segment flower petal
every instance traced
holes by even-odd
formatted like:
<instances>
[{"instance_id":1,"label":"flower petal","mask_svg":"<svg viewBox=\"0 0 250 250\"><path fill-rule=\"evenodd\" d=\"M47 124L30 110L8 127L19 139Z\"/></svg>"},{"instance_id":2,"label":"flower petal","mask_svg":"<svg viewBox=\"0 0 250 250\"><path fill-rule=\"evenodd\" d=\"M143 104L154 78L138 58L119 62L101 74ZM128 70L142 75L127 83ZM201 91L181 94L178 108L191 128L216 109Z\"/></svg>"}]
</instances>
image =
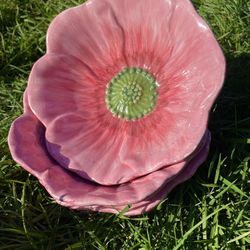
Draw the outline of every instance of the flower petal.
<instances>
[{"instance_id":1,"label":"flower petal","mask_svg":"<svg viewBox=\"0 0 250 250\"><path fill-rule=\"evenodd\" d=\"M133 216L147 212L154 208L157 204L161 202L176 186L192 177L196 171L199 166L204 162L207 157L209 150L210 135L207 139L207 143L200 150L191 160L179 174L174 178L168 182L164 182L166 183L154 193L143 200L136 203L132 204L131 208L125 214L128 216ZM112 207L98 206L93 206L88 208L96 211L103 212L116 213L126 208L127 207L121 206Z\"/></svg>"},{"instance_id":2,"label":"flower petal","mask_svg":"<svg viewBox=\"0 0 250 250\"><path fill-rule=\"evenodd\" d=\"M171 129L171 133L169 132L167 137L161 138L152 142L150 138L145 138L146 142L142 141L144 137L130 135L124 132L122 128L115 132L108 127L105 127L88 119L88 115L84 115L75 113L68 113L59 117L49 124L46 131L47 146L50 153L61 165L70 170L85 178L103 185L114 185L126 182L152 172L166 165L163 160L167 159L167 162L174 159L181 159L181 157L187 157L196 149L197 145L192 148L193 144L189 139L195 137L190 135L200 129L201 122L194 119L194 124L174 124L178 129ZM189 148L189 155L184 155L182 151ZM190 131L190 133L185 134L182 129ZM190 136L177 136L178 133ZM204 118L202 121L207 122ZM158 131L159 135L162 132Z\"/></svg>"},{"instance_id":3,"label":"flower petal","mask_svg":"<svg viewBox=\"0 0 250 250\"><path fill-rule=\"evenodd\" d=\"M119 26L118 19L110 5L107 1L97 1L93 0L79 6L65 10L54 19L49 27L47 35L47 52L49 53L64 54L71 55L77 58L94 70L97 74L101 74L100 70L106 72L108 67L114 66L117 64L124 65L123 54L123 33L121 27Z\"/></svg>"},{"instance_id":4,"label":"flower petal","mask_svg":"<svg viewBox=\"0 0 250 250\"><path fill-rule=\"evenodd\" d=\"M171 54L172 46L172 38L168 28L170 22L175 1L169 0L136 0L138 1L128 0L125 1L121 0L107 0L117 17L119 17L119 25L122 29L123 33L124 47L124 53L127 64L131 66L143 67L149 69L152 73L156 74L158 68L165 64Z\"/></svg>"},{"instance_id":5,"label":"flower petal","mask_svg":"<svg viewBox=\"0 0 250 250\"><path fill-rule=\"evenodd\" d=\"M98 104L103 101L104 97L97 94L100 93L105 93L105 86L103 86L103 91L101 91L102 86L98 85L98 77L78 59L71 56L57 55L51 54L47 54L35 63L35 64L30 75L28 87L28 97L31 108L34 113L45 126L51 121L62 114L69 112L87 109L92 106L100 105Z\"/></svg>"},{"instance_id":6,"label":"flower petal","mask_svg":"<svg viewBox=\"0 0 250 250\"><path fill-rule=\"evenodd\" d=\"M208 111L221 88L224 80L225 72L225 59L217 41L209 27L206 23L197 13L189 0L177 0L174 8L169 27L169 32L171 33L173 41L173 47L171 55L164 66L159 72L159 82L162 86L161 93L161 100L158 102L164 102L170 111L174 107L175 112L178 104L178 108L181 112L185 107L190 110L199 108L203 110Z\"/></svg>"},{"instance_id":7,"label":"flower petal","mask_svg":"<svg viewBox=\"0 0 250 250\"><path fill-rule=\"evenodd\" d=\"M44 128L27 107L27 112L13 123L8 138L9 144L14 160L20 164L28 171L38 178L41 183L58 203L73 208L84 209L96 209L95 206L108 207L122 207L128 204L133 204L143 200L147 201L146 197L149 196L163 186L163 184L173 180L180 170L185 166L185 162L170 166L155 172L150 175L143 177L122 185L108 187L92 183L77 176L62 168L51 158L45 148L44 133ZM201 155L197 152L196 160L194 166L204 160L204 147L207 155L207 150L209 142L209 134L207 134L202 143L201 148ZM188 173L186 173L184 178L188 177ZM149 198L149 203L150 205L151 201ZM164 192L168 191L166 188Z\"/></svg>"},{"instance_id":8,"label":"flower petal","mask_svg":"<svg viewBox=\"0 0 250 250\"><path fill-rule=\"evenodd\" d=\"M131 0L101 0L92 0L82 5L64 11L53 20L49 28L47 36L47 52L73 55L84 62L96 72L103 72L106 68L119 65L120 70L126 66L135 66L155 69L165 63L171 53L171 43L172 39L168 28L175 2L170 0L139 0L135 1Z\"/></svg>"}]
</instances>

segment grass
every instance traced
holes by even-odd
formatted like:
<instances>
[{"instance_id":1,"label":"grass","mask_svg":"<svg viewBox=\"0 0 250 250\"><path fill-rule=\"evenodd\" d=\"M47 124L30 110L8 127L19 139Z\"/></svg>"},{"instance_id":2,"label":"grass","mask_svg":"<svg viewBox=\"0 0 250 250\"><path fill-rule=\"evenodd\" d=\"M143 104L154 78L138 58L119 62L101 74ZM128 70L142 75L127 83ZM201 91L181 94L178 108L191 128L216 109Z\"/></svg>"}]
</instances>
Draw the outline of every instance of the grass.
<instances>
[{"instance_id":1,"label":"grass","mask_svg":"<svg viewBox=\"0 0 250 250\"><path fill-rule=\"evenodd\" d=\"M80 0L63 1L59 0L1 0L0 7L0 125L1 132L0 137L0 249L62 249L66 250L77 249L163 249L171 250L184 249L196 250L237 249L245 250L250 249L250 172L249 168L250 150L249 144L250 140L250 84L250 2L246 0L193 0L195 6L198 11L207 21L213 30L224 51L227 61L227 73L224 87L211 112L209 127L212 132L212 143L209 157L192 179L180 185L170 194L166 200L150 213L134 218L127 218L121 215L86 213L69 210L58 205L52 200L34 177L30 175L12 160L8 148L6 138L11 122L22 113L22 96L32 64L45 52L45 38L46 30L52 18L65 8L79 4Z\"/></svg>"}]
</instances>

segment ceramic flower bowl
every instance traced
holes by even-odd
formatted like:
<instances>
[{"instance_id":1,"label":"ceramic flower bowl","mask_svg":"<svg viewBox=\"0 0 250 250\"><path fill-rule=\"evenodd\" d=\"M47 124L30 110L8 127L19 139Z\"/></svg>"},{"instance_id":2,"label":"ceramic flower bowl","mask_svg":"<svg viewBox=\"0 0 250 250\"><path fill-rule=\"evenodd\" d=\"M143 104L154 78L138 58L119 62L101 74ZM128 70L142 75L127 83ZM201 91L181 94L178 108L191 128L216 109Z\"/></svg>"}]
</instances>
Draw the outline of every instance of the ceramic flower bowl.
<instances>
[{"instance_id":1,"label":"ceramic flower bowl","mask_svg":"<svg viewBox=\"0 0 250 250\"><path fill-rule=\"evenodd\" d=\"M207 129L209 111L223 84L225 65L223 54L210 29L197 13L189 0L94 0L62 12L52 21L47 34L47 53L33 65L24 97L24 114L13 122L9 135L9 146L14 160L37 178L55 200L60 204L71 208L116 213L131 205L126 215L136 215L149 210L162 200L176 185L191 177L206 158L209 149L210 135Z\"/></svg>"}]
</instances>

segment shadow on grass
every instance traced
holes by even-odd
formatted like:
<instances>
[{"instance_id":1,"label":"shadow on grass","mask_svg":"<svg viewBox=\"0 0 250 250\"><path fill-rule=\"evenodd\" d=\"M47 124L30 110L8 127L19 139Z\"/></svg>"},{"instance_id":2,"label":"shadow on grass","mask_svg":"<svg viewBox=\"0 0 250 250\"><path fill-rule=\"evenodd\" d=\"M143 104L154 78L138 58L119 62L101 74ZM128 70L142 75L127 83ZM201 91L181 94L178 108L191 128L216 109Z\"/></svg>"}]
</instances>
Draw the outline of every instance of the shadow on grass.
<instances>
[{"instance_id":1,"label":"shadow on grass","mask_svg":"<svg viewBox=\"0 0 250 250\"><path fill-rule=\"evenodd\" d=\"M250 115L249 117L250 109L250 55L243 55L237 58L230 56L227 57L227 69L225 81L224 86L211 113L209 127L215 137L223 137L242 138L242 139L250 137Z\"/></svg>"}]
</instances>

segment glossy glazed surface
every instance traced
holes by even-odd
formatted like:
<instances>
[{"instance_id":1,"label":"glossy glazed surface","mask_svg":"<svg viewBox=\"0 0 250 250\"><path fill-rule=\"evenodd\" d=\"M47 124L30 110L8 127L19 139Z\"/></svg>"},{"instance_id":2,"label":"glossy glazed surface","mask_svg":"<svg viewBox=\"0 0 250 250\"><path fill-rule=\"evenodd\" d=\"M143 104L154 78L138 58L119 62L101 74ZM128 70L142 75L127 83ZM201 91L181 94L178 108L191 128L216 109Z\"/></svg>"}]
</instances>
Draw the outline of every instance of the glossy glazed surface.
<instances>
[{"instance_id":1,"label":"glossy glazed surface","mask_svg":"<svg viewBox=\"0 0 250 250\"><path fill-rule=\"evenodd\" d=\"M63 168L51 157L46 149L45 132L45 128L37 119L31 111L27 103L25 105L25 114L18 118L12 125L9 137L9 144L12 150L13 158L28 171L38 178L41 183L58 203L76 209L88 209L96 211L110 212L115 213L122 210L129 204L132 206L127 215L135 215L150 210L159 202L178 184L191 177L199 166L206 158L208 153L210 141L210 134L207 130L197 149L188 160L169 166L150 174L121 185L111 186L102 186L85 180Z\"/></svg>"},{"instance_id":2,"label":"glossy glazed surface","mask_svg":"<svg viewBox=\"0 0 250 250\"><path fill-rule=\"evenodd\" d=\"M9 136L9 144L14 159L30 172L36 176L49 192L59 203L74 208L113 212L121 209L128 203L134 204L128 214L134 215L150 209L166 195L174 186L190 177L206 157L210 138L207 128L207 122L210 109L223 84L225 68L224 57L218 44L207 24L199 17L189 0L91 0L82 5L67 10L58 15L52 22L47 33L47 53L34 64L30 75L25 100L25 113L13 123ZM124 120L113 114L107 107L105 99L108 83L122 70L133 67L144 69L152 75L157 83L157 99L153 111L140 119L132 120ZM37 143L30 146L32 140ZM24 148L19 145L30 145Z\"/></svg>"}]
</instances>

